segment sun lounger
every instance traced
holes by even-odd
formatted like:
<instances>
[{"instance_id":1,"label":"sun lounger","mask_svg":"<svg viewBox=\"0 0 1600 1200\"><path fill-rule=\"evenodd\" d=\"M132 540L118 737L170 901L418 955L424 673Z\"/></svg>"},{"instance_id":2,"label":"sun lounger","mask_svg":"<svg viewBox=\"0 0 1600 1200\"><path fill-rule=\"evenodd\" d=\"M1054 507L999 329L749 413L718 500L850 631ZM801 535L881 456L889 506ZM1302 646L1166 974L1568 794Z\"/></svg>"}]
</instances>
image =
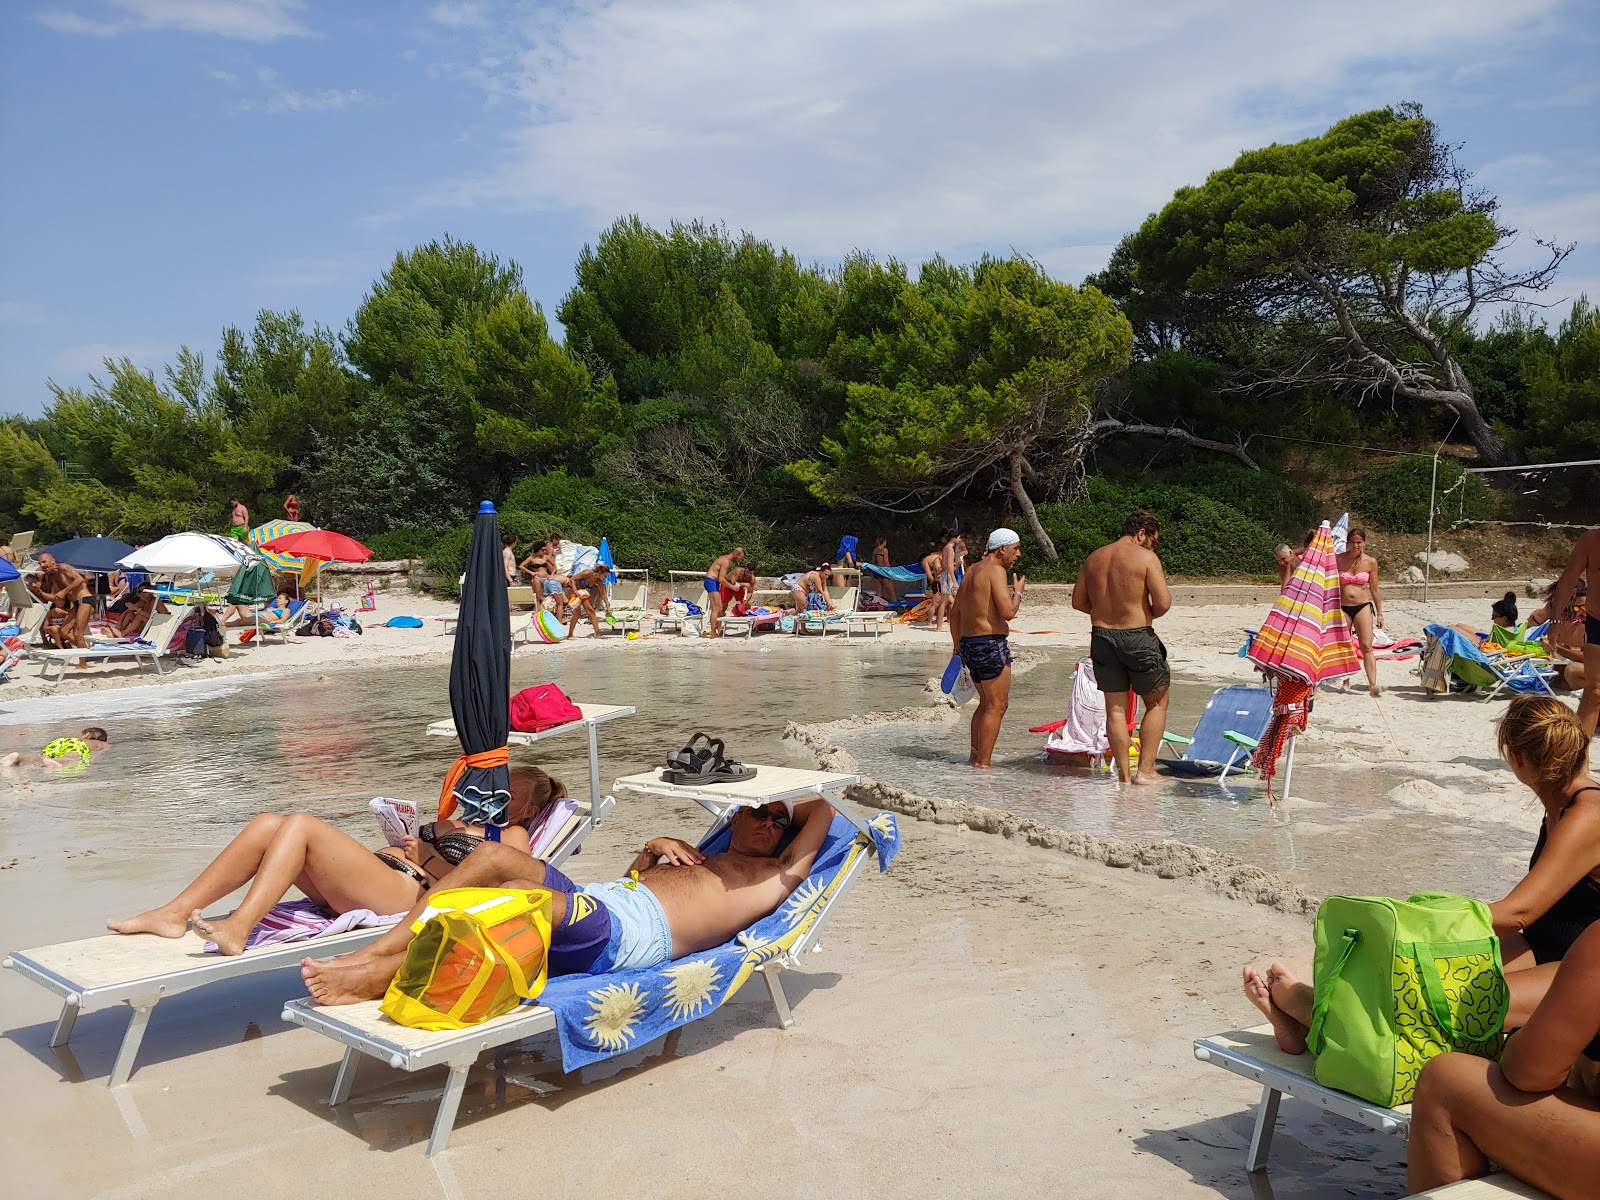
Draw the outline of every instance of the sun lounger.
<instances>
[{"instance_id":1,"label":"sun lounger","mask_svg":"<svg viewBox=\"0 0 1600 1200\"><path fill-rule=\"evenodd\" d=\"M842 615L840 619L848 641L853 632L870 633L875 639L884 633L892 632L895 624L893 613L884 611L859 610Z\"/></svg>"},{"instance_id":2,"label":"sun lounger","mask_svg":"<svg viewBox=\"0 0 1600 1200\"><path fill-rule=\"evenodd\" d=\"M9 636L0 643L0 681L7 679L11 670L26 656L28 648L26 644L19 636Z\"/></svg>"},{"instance_id":3,"label":"sun lounger","mask_svg":"<svg viewBox=\"0 0 1600 1200\"><path fill-rule=\"evenodd\" d=\"M307 957L319 959L347 953L373 942L385 928L367 928L330 936L257 948L234 956L203 953L203 940L194 934L171 940L152 936L111 934L15 952L0 963L62 997L63 1005L48 1045L55 1048L67 1043L79 1014L125 1004L131 1009L131 1017L107 1084L114 1087L128 1080L154 1007L162 999L228 979L290 966ZM576 851L592 829L602 821L615 803L608 798L598 807L582 801L555 842L548 861L559 864Z\"/></svg>"},{"instance_id":4,"label":"sun lounger","mask_svg":"<svg viewBox=\"0 0 1600 1200\"><path fill-rule=\"evenodd\" d=\"M1409 1132L1410 1104L1390 1109L1317 1083L1313 1075L1315 1060L1313 1054L1287 1055L1278 1048L1270 1024L1194 1040L1194 1054L1197 1059L1262 1084L1263 1090L1246 1159L1247 1171L1254 1173L1265 1170L1281 1098L1287 1094L1382 1132L1405 1137Z\"/></svg>"},{"instance_id":5,"label":"sun lounger","mask_svg":"<svg viewBox=\"0 0 1600 1200\"><path fill-rule=\"evenodd\" d=\"M684 601L699 607L700 613L680 617L667 612L655 614L653 620L655 631L659 633L681 633L692 625L697 633L707 628L710 617L710 599L703 586L705 577L703 572L670 571L669 576L668 593L669 599Z\"/></svg>"},{"instance_id":6,"label":"sun lounger","mask_svg":"<svg viewBox=\"0 0 1600 1200\"><path fill-rule=\"evenodd\" d=\"M1445 674L1485 692L1485 700L1492 700L1505 690L1523 694L1553 694L1550 681L1555 672L1548 663L1526 656L1487 655L1472 640L1454 628L1440 624L1425 625L1426 648L1424 652L1424 665L1443 657ZM1447 687L1431 686L1427 689L1436 694L1446 694Z\"/></svg>"},{"instance_id":7,"label":"sun lounger","mask_svg":"<svg viewBox=\"0 0 1600 1200\"><path fill-rule=\"evenodd\" d=\"M602 802L598 756L598 726L634 714L637 710L631 706L578 704L582 719L535 732L509 731L508 744L513 746L530 745L547 739L583 730L586 735L590 781L590 801L595 811L601 811ZM452 717L431 722L426 729L426 735L454 738L456 733Z\"/></svg>"},{"instance_id":8,"label":"sun lounger","mask_svg":"<svg viewBox=\"0 0 1600 1200\"><path fill-rule=\"evenodd\" d=\"M614 568L618 579L607 588L609 611L601 620L600 632L624 634L630 631L642 633L645 618L651 615L649 605L649 577L646 569Z\"/></svg>"},{"instance_id":9,"label":"sun lounger","mask_svg":"<svg viewBox=\"0 0 1600 1200\"><path fill-rule=\"evenodd\" d=\"M1163 737L1163 743L1182 745L1180 757L1161 759L1174 774L1192 777L1225 777L1239 761L1255 749L1270 722L1273 702L1270 690L1264 687L1230 686L1217 689L1209 699L1191 738L1168 734Z\"/></svg>"},{"instance_id":10,"label":"sun lounger","mask_svg":"<svg viewBox=\"0 0 1600 1200\"><path fill-rule=\"evenodd\" d=\"M1479 1179L1469 1180L1413 1194L1406 1200L1552 1200L1547 1193L1504 1172L1498 1172Z\"/></svg>"},{"instance_id":11,"label":"sun lounger","mask_svg":"<svg viewBox=\"0 0 1600 1200\"><path fill-rule=\"evenodd\" d=\"M798 966L815 946L822 930L868 860L878 856L885 867L899 839L891 815L883 814L867 824L838 798L857 777L760 766L756 780L696 789L660 783L656 771L617 780L614 791L692 799L716 815L702 848L714 849L730 814L740 806L824 794L840 809L810 876L777 912L753 924L752 930L787 924L788 931L775 939L746 931L724 946L692 956L696 968L737 960L737 969L725 976L712 975L704 997L674 1009L666 998L645 1016L605 1034L603 1042L573 1047L574 1022L549 1004L534 1003L466 1030L433 1032L402 1027L379 1012L379 1001L322 1008L307 1000L291 1002L283 1011L283 1019L333 1039L346 1047L334 1080L330 1106L347 1101L361 1055L368 1055L408 1073L443 1065L450 1069L427 1147L428 1156L446 1149L469 1071L482 1052L553 1030L562 1036L564 1069L570 1070L649 1043L680 1026L709 1014L751 974L759 973L765 982L781 1029L795 1024L779 977L783 969ZM550 981L545 994L556 1005L592 1009L586 998L610 987L665 994L687 963L669 963L656 968L598 976L569 976ZM647 988L645 982L666 979L667 987ZM717 979L727 979L722 991L711 997Z\"/></svg>"},{"instance_id":12,"label":"sun lounger","mask_svg":"<svg viewBox=\"0 0 1600 1200\"><path fill-rule=\"evenodd\" d=\"M64 649L29 649L29 659L41 662L41 678L48 678L53 666L56 674L49 682L60 683L70 665L79 661L96 662L132 661L152 665L158 674L164 674L160 659L170 653L179 623L187 615L182 609L172 609L167 612L154 614L146 628L143 642Z\"/></svg>"},{"instance_id":13,"label":"sun lounger","mask_svg":"<svg viewBox=\"0 0 1600 1200\"><path fill-rule=\"evenodd\" d=\"M36 642L50 608L48 604L34 602L23 607L15 619L19 629L17 636L26 644L31 645Z\"/></svg>"}]
</instances>

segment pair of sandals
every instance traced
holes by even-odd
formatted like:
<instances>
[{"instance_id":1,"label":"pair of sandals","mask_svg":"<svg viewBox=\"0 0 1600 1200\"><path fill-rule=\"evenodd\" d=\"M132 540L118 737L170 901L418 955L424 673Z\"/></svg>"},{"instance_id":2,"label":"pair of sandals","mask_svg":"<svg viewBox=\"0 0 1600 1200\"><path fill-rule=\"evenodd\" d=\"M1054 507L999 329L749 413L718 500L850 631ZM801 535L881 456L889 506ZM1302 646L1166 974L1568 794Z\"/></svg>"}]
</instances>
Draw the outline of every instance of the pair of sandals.
<instances>
[{"instance_id":1,"label":"pair of sandals","mask_svg":"<svg viewBox=\"0 0 1600 1200\"><path fill-rule=\"evenodd\" d=\"M745 781L755 777L758 770L726 757L724 742L719 738L712 738L704 733L697 733L683 748L668 755L661 777L663 782L682 785L728 783Z\"/></svg>"}]
</instances>

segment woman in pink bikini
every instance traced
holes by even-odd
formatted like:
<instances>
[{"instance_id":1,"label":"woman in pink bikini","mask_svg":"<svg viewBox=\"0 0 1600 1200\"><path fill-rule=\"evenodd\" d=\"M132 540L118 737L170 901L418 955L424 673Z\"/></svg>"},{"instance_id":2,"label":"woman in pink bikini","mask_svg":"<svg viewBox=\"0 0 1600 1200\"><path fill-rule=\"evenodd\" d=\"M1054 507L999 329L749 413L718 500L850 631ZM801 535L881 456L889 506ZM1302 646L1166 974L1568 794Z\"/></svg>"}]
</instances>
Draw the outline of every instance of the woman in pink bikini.
<instances>
[{"instance_id":1,"label":"woman in pink bikini","mask_svg":"<svg viewBox=\"0 0 1600 1200\"><path fill-rule=\"evenodd\" d=\"M1360 646L1371 695L1375 697L1382 693L1377 681L1376 661L1373 649L1373 630L1383 626L1382 602L1379 581L1379 567L1375 559L1366 553L1366 538L1364 530L1357 528L1350 531L1345 552L1337 556L1341 593L1341 606Z\"/></svg>"}]
</instances>

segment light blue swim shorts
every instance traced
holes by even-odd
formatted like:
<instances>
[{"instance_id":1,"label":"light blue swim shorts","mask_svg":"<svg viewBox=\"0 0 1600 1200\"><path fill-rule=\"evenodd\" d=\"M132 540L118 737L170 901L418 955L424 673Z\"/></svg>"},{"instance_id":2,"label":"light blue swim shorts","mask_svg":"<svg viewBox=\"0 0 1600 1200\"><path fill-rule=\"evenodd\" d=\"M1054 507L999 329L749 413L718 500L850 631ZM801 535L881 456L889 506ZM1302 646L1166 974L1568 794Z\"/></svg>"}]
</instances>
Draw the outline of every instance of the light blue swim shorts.
<instances>
[{"instance_id":1,"label":"light blue swim shorts","mask_svg":"<svg viewBox=\"0 0 1600 1200\"><path fill-rule=\"evenodd\" d=\"M609 912L612 926L610 940L589 970L593 974L650 967L671 960L671 934L665 914L658 900L648 888L628 877L615 881L584 885L582 891L597 898Z\"/></svg>"}]
</instances>

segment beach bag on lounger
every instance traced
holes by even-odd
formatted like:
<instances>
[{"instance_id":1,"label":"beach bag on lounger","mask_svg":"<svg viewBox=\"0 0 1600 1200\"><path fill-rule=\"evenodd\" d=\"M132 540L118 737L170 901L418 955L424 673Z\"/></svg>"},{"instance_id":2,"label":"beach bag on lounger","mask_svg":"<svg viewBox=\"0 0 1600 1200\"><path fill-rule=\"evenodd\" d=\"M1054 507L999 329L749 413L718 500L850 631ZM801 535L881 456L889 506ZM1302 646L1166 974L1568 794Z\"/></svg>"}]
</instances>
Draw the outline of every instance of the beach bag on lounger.
<instances>
[{"instance_id":1,"label":"beach bag on lounger","mask_svg":"<svg viewBox=\"0 0 1600 1200\"><path fill-rule=\"evenodd\" d=\"M422 918L412 925L414 935L403 964L383 997L381 1011L399 1024L426 1030L453 1030L467 1028L508 1012L541 993L546 981L546 962L551 930L552 894L545 889L511 890L484 888L453 888L432 895Z\"/></svg>"},{"instance_id":2,"label":"beach bag on lounger","mask_svg":"<svg viewBox=\"0 0 1600 1200\"><path fill-rule=\"evenodd\" d=\"M1420 893L1403 902L1394 899L1330 896L1320 906L1315 923L1315 1000L1307 1047L1316 1055L1316 1081L1388 1108L1410 1102L1423 1064L1441 1053L1459 1051L1497 1060L1501 1052L1509 995L1488 906L1479 900L1446 894Z\"/></svg>"}]
</instances>

